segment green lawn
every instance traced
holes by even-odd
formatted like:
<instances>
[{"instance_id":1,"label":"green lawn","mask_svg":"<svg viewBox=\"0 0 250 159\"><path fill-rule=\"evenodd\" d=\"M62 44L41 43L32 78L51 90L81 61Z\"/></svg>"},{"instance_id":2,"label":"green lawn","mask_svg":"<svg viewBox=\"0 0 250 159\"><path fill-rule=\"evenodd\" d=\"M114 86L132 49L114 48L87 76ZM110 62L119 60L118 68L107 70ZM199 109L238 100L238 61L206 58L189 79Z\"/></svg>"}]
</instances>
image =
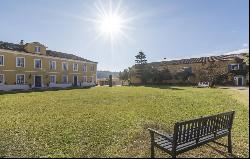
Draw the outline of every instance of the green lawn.
<instances>
[{"instance_id":1,"label":"green lawn","mask_svg":"<svg viewBox=\"0 0 250 159\"><path fill-rule=\"evenodd\" d=\"M236 99L235 92L225 89L194 88L188 87L115 87L111 88L107 87L97 87L89 89L78 89L54 91L20 93L0 94L0 157L149 157L149 134L147 130L148 127L160 129L169 132L173 131L173 124L178 121L194 118L201 116L214 114L231 110L235 110L236 114L233 129L233 151L235 156L242 157L248 157L249 149L249 107L246 103ZM225 157L217 151L227 152L226 148L212 144L190 151L179 156L180 157ZM157 150L156 157L170 157L170 156ZM226 143L226 138L219 141Z\"/></svg>"}]
</instances>

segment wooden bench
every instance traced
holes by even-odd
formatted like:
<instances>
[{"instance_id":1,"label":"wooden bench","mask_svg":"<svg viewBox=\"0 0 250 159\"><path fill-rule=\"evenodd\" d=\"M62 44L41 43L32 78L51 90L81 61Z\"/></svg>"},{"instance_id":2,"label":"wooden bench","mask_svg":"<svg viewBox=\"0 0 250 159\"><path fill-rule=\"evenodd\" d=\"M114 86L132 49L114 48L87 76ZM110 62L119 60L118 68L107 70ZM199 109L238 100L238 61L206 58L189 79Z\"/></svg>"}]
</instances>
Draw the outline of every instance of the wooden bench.
<instances>
[{"instance_id":1,"label":"wooden bench","mask_svg":"<svg viewBox=\"0 0 250 159\"><path fill-rule=\"evenodd\" d=\"M155 154L154 149L156 147L168 153L174 158L178 155L182 153L193 149L205 144L209 142L213 142L220 145L228 148L228 152L232 154L232 147L231 132L233 121L235 111L223 113L216 115L203 117L187 121L175 123L174 128L174 134L169 134L161 133L155 130L149 128L150 135L151 139L151 158L154 158ZM228 141L227 145L216 142L218 138L228 136Z\"/></svg>"}]
</instances>

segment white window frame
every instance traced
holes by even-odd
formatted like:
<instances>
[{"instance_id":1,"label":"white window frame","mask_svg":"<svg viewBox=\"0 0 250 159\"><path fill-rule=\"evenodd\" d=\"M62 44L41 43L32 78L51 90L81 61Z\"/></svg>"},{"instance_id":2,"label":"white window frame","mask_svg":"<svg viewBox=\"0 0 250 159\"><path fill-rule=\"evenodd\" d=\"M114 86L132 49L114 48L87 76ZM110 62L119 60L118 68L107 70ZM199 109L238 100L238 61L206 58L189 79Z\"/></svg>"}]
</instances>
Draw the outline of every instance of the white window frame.
<instances>
[{"instance_id":1,"label":"white window frame","mask_svg":"<svg viewBox=\"0 0 250 159\"><path fill-rule=\"evenodd\" d=\"M42 59L34 59L34 67L36 69L42 69ZM36 60L40 60L41 62L41 68L36 68L36 61L35 63Z\"/></svg>"},{"instance_id":2,"label":"white window frame","mask_svg":"<svg viewBox=\"0 0 250 159\"><path fill-rule=\"evenodd\" d=\"M83 68L84 68L85 65L85 70L83 69L83 72L87 72L87 64L83 64Z\"/></svg>"},{"instance_id":3,"label":"white window frame","mask_svg":"<svg viewBox=\"0 0 250 159\"><path fill-rule=\"evenodd\" d=\"M231 64L231 67L232 68L232 66L236 66L237 65L237 69L232 69L230 70L239 70L239 64L236 63L236 64Z\"/></svg>"},{"instance_id":4,"label":"white window frame","mask_svg":"<svg viewBox=\"0 0 250 159\"><path fill-rule=\"evenodd\" d=\"M25 68L25 57L16 57L16 63L16 67L24 68ZM19 64L17 62L19 58L23 58L24 60L23 67L22 66L18 66L17 64Z\"/></svg>"},{"instance_id":5,"label":"white window frame","mask_svg":"<svg viewBox=\"0 0 250 159\"><path fill-rule=\"evenodd\" d=\"M83 83L87 83L87 76L83 76L83 80L82 78ZM85 82L84 80L85 77Z\"/></svg>"},{"instance_id":6,"label":"white window frame","mask_svg":"<svg viewBox=\"0 0 250 159\"><path fill-rule=\"evenodd\" d=\"M77 78L77 85L78 83L78 76L76 75L73 75L72 78L72 82L74 85L74 77L76 76Z\"/></svg>"},{"instance_id":7,"label":"white window frame","mask_svg":"<svg viewBox=\"0 0 250 159\"><path fill-rule=\"evenodd\" d=\"M68 83L68 75L63 75L62 76L62 84L69 84ZM65 83L63 80L65 76L67 77L67 82Z\"/></svg>"},{"instance_id":8,"label":"white window frame","mask_svg":"<svg viewBox=\"0 0 250 159\"><path fill-rule=\"evenodd\" d=\"M4 60L5 62L4 58L4 55L0 55L1 56L3 57L3 64L0 64L0 66L4 66Z\"/></svg>"},{"instance_id":9,"label":"white window frame","mask_svg":"<svg viewBox=\"0 0 250 159\"><path fill-rule=\"evenodd\" d=\"M26 78L25 80L25 74L20 74L16 74L16 85L24 85L25 83ZM24 83L22 84L18 84L17 82L17 78L18 76L22 76L23 75L24 77Z\"/></svg>"},{"instance_id":10,"label":"white window frame","mask_svg":"<svg viewBox=\"0 0 250 159\"><path fill-rule=\"evenodd\" d=\"M55 84L56 84L56 75L50 75L50 83ZM51 82L51 77L54 77L55 81L53 82Z\"/></svg>"},{"instance_id":11,"label":"white window frame","mask_svg":"<svg viewBox=\"0 0 250 159\"><path fill-rule=\"evenodd\" d=\"M73 71L79 71L78 70L78 64L77 63L73 63L73 67ZM75 67L74 66L77 65L77 69L75 70Z\"/></svg>"},{"instance_id":12,"label":"white window frame","mask_svg":"<svg viewBox=\"0 0 250 159\"><path fill-rule=\"evenodd\" d=\"M37 76L41 77L41 87L43 87L43 75L34 75L33 78L33 85L35 88L35 77ZM39 86L38 88L40 88Z\"/></svg>"},{"instance_id":13,"label":"white window frame","mask_svg":"<svg viewBox=\"0 0 250 159\"><path fill-rule=\"evenodd\" d=\"M66 62L62 62L62 70L64 71L68 71L68 63ZM67 67L67 70L65 70L63 66L65 63Z\"/></svg>"},{"instance_id":14,"label":"white window frame","mask_svg":"<svg viewBox=\"0 0 250 159\"><path fill-rule=\"evenodd\" d=\"M49 61L49 66L50 70L56 70L56 66L57 68L56 63L57 65L56 61ZM54 63L55 63L55 68L51 68L51 64Z\"/></svg>"},{"instance_id":15,"label":"white window frame","mask_svg":"<svg viewBox=\"0 0 250 159\"><path fill-rule=\"evenodd\" d=\"M94 65L91 65L90 70L92 72L94 72L95 68Z\"/></svg>"},{"instance_id":16,"label":"white window frame","mask_svg":"<svg viewBox=\"0 0 250 159\"><path fill-rule=\"evenodd\" d=\"M35 53L40 53L41 51L41 47L39 46L35 46Z\"/></svg>"},{"instance_id":17,"label":"white window frame","mask_svg":"<svg viewBox=\"0 0 250 159\"><path fill-rule=\"evenodd\" d=\"M0 82L0 85L4 85L5 83L5 78L4 74L0 74L0 76L3 76L3 80L1 84Z\"/></svg>"}]
</instances>

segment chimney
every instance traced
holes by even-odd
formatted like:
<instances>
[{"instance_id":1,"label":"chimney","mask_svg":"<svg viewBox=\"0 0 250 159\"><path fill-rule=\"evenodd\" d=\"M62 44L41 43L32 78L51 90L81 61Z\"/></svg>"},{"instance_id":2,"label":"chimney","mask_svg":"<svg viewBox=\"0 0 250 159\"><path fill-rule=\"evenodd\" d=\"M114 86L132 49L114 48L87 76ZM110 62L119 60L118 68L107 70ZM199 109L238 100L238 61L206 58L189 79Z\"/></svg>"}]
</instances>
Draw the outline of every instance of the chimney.
<instances>
[{"instance_id":1,"label":"chimney","mask_svg":"<svg viewBox=\"0 0 250 159\"><path fill-rule=\"evenodd\" d=\"M20 43L20 45L24 45L24 40L21 40Z\"/></svg>"}]
</instances>

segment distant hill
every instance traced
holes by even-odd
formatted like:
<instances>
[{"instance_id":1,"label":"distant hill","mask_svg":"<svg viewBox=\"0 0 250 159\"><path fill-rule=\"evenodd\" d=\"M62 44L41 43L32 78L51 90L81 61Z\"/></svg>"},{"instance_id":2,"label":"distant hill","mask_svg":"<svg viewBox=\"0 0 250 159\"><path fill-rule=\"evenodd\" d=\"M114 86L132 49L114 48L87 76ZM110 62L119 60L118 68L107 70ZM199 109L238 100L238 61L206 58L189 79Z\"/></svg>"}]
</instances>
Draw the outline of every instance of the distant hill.
<instances>
[{"instance_id":1,"label":"distant hill","mask_svg":"<svg viewBox=\"0 0 250 159\"><path fill-rule=\"evenodd\" d=\"M113 78L116 77L118 78L119 76L119 72L104 71L103 71L97 71L97 79L103 78L107 78L110 76L108 75L112 75Z\"/></svg>"}]
</instances>

